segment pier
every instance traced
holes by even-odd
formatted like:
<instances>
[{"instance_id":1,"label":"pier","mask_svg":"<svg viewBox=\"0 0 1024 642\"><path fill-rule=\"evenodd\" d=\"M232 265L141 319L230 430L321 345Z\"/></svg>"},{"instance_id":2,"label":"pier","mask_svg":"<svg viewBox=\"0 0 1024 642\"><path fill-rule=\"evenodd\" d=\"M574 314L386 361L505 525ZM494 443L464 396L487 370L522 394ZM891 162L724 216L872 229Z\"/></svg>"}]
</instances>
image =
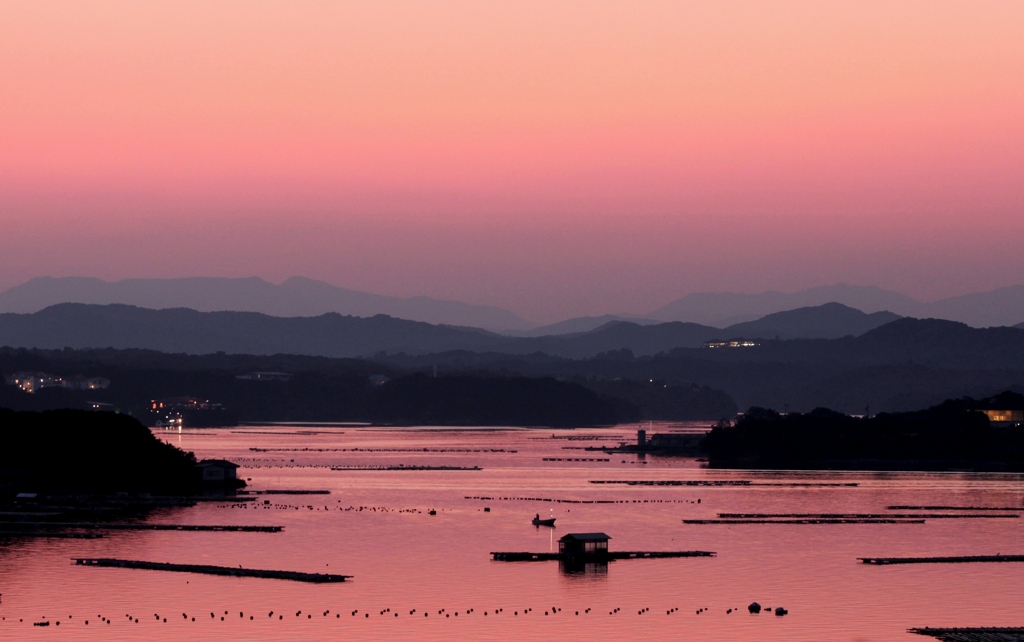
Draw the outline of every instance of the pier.
<instances>
[{"instance_id":1,"label":"pier","mask_svg":"<svg viewBox=\"0 0 1024 642\"><path fill-rule=\"evenodd\" d=\"M1024 555L981 555L979 556L920 557L869 557L857 558L865 564L878 565L944 563L987 563L1010 562L1024 562Z\"/></svg>"},{"instance_id":2,"label":"pier","mask_svg":"<svg viewBox=\"0 0 1024 642\"><path fill-rule=\"evenodd\" d=\"M344 582L353 576L290 571L251 569L206 565L181 564L126 560L110 558L72 558L75 564L81 566L122 568L178 572L237 577L250 577L287 580L314 583L331 583Z\"/></svg>"}]
</instances>

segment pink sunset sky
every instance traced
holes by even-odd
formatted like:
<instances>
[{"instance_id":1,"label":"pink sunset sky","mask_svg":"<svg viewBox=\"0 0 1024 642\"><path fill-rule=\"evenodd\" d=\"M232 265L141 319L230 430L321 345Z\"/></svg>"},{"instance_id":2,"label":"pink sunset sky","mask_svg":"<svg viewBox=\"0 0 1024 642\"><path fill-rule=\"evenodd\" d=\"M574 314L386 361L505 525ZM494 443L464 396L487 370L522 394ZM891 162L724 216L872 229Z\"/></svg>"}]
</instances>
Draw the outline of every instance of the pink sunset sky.
<instances>
[{"instance_id":1,"label":"pink sunset sky","mask_svg":"<svg viewBox=\"0 0 1024 642\"><path fill-rule=\"evenodd\" d=\"M40 275L101 277L260 276L275 282L296 274L381 294L429 296L500 305L538 322L605 312L646 312L693 291L793 290L838 282L884 286L925 300L1024 282L1024 2L854 1L695 2L502 1L67 1L0 1L0 289Z\"/></svg>"}]
</instances>

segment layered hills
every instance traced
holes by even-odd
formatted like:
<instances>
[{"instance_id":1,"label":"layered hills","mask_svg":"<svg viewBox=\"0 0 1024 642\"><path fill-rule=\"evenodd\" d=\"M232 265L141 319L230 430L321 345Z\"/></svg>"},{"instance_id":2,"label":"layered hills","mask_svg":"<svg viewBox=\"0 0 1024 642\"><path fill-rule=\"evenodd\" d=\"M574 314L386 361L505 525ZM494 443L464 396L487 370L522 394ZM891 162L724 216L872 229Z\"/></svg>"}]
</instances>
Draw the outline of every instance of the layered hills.
<instances>
[{"instance_id":1,"label":"layered hills","mask_svg":"<svg viewBox=\"0 0 1024 642\"><path fill-rule=\"evenodd\" d=\"M610 322L623 321L646 325L669 322L682 322L724 328L788 310L838 303L870 314L885 311L901 316L959 321L975 327L1003 326L1024 323L1024 284L927 302L877 287L837 284L788 293L770 291L754 294L726 293L693 293L645 314L608 314L573 318L542 326L497 307L419 297L392 297L342 288L309 278L292 277L277 285L258 278L224 278L202 277L161 279L128 279L110 282L94 278L70 277L39 277L0 293L0 312L32 313L60 303L121 304L153 309L186 308L204 312L227 311L254 312L283 317L304 317L335 313L345 316L370 317L380 315L435 324L476 327L513 336L539 337L592 331Z\"/></svg>"},{"instance_id":2,"label":"layered hills","mask_svg":"<svg viewBox=\"0 0 1024 642\"><path fill-rule=\"evenodd\" d=\"M34 348L135 348L194 354L219 352L253 354L281 353L335 357L363 357L382 353L418 355L456 350L513 354L541 353L566 358L588 358L607 351L626 349L637 355L651 355L679 348L699 348L707 341L742 336L748 338L833 338L860 334L897 318L891 313L868 314L837 304L779 313L754 321L722 329L690 323L675 322L647 325L624 321L611 321L591 331L538 337L509 337L474 328L431 324L380 315L368 318L331 313L307 317L278 317L252 312L204 312L183 308L156 310L119 304L103 305L64 303L29 314L0 313L0 345Z\"/></svg>"},{"instance_id":3,"label":"layered hills","mask_svg":"<svg viewBox=\"0 0 1024 642\"><path fill-rule=\"evenodd\" d=\"M352 385L362 387L374 370L398 377L420 372L450 376L553 377L629 403L617 415L672 419L721 417L729 408L763 407L807 411L822 406L849 413L920 408L961 396L984 397L1006 389L1024 389L1024 327L975 328L963 323L934 319L897 318L892 312L866 313L835 303L772 314L722 329L682 321L647 325L614 319L590 331L535 337L510 337L475 328L428 324L380 315L368 318L335 314L285 318L250 312L202 312L185 309L154 310L122 305L59 304L31 314L0 314L0 345L19 349L81 350L100 357L110 350L119 350L116 363L130 362L132 368L120 371L118 389L124 391L125 377L156 378L145 369L176 369L175 360L186 359L190 372L201 372L215 362L217 371L239 374L262 368L297 373L347 367L345 359L362 358ZM287 409L287 416L301 416L304 407L318 407L317 421L336 416L334 405L349 384L323 388L319 373L308 380L297 376L257 417ZM192 390L202 376L170 377L166 395L197 394L234 400L235 406L260 409L264 396L235 391L236 384L213 384ZM3 372L45 370L51 366L16 357ZM66 375L109 376L112 366L99 363L95 367L75 366ZM706 347L706 342L748 338L741 347ZM323 398L307 399L292 408L288 399L303 400L307 390L323 389ZM136 391L139 398L165 394L161 385Z\"/></svg>"},{"instance_id":4,"label":"layered hills","mask_svg":"<svg viewBox=\"0 0 1024 642\"><path fill-rule=\"evenodd\" d=\"M771 313L805 307L819 306L831 302L840 303L868 313L887 311L903 316L922 318L935 318L957 321L976 327L1005 326L1024 322L1024 286L1019 285L1001 288L987 292L975 293L929 302L922 302L908 296L873 286L856 286L839 284L813 288L792 293L770 291L756 294L718 293L695 293L670 303L645 316L658 321L689 321L720 327L756 319Z\"/></svg>"},{"instance_id":5,"label":"layered hills","mask_svg":"<svg viewBox=\"0 0 1024 642\"><path fill-rule=\"evenodd\" d=\"M913 410L962 396L985 397L1007 389L1024 390L1024 329L1005 327L980 329L945 320L901 318L860 335L829 339L771 339L750 347L722 348L679 348L652 355L636 355L627 350L608 351L590 358L570 360L535 354L517 355L491 353L451 352L417 357L395 355L382 361L400 367L437 368L441 371L490 370L602 380L624 380L672 383L691 382L729 393L741 410L753 406L807 412L821 406L849 413Z\"/></svg>"},{"instance_id":6,"label":"layered hills","mask_svg":"<svg viewBox=\"0 0 1024 642\"><path fill-rule=\"evenodd\" d=\"M222 311L254 312L283 317L316 316L331 313L350 316L369 317L381 314L399 318L436 324L454 324L498 330L526 330L534 325L508 311L495 307L420 297L402 298L385 296L337 287L321 281L295 276L277 285L258 278L223 278L201 277L166 279L128 279L110 282L94 278L70 277L40 277L0 293L0 312L31 313L60 303L121 304L153 309L184 308L207 312Z\"/></svg>"}]
</instances>

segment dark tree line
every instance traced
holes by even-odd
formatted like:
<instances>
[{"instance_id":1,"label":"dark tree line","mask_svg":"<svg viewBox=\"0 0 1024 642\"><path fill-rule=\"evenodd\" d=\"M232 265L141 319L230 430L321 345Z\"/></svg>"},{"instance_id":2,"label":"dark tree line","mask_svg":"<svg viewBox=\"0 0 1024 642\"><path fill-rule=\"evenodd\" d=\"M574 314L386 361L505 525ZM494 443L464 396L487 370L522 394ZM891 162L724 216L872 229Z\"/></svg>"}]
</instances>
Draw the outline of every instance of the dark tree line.
<instances>
[{"instance_id":1,"label":"dark tree line","mask_svg":"<svg viewBox=\"0 0 1024 642\"><path fill-rule=\"evenodd\" d=\"M17 412L0 409L0 483L10 489L107 493L120 491L180 495L194 493L199 487L194 455L162 442L137 420L129 416L106 412L91 412L76 410L60 410L41 412Z\"/></svg>"},{"instance_id":2,"label":"dark tree line","mask_svg":"<svg viewBox=\"0 0 1024 642\"><path fill-rule=\"evenodd\" d=\"M978 401L962 397L919 411L896 413L882 413L868 418L848 415L821 408L805 413L782 414L766 408L752 408L734 422L723 422L713 428L705 442L711 467L741 468L926 470L937 469L1024 470L1024 427L993 425L978 408L993 407L992 400ZM1024 397L1008 392L994 398L996 405L1024 407Z\"/></svg>"}]
</instances>

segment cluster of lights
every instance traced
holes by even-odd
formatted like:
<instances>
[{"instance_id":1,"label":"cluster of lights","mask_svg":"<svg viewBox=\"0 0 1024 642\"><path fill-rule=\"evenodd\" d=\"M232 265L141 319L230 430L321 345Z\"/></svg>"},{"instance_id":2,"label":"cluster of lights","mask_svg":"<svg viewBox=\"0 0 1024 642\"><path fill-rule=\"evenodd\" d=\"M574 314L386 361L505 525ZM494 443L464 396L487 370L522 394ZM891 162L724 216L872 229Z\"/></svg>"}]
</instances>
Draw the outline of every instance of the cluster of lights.
<instances>
[{"instance_id":1,"label":"cluster of lights","mask_svg":"<svg viewBox=\"0 0 1024 642\"><path fill-rule=\"evenodd\" d=\"M42 388L57 387L75 389L95 390L109 387L110 381L100 377L85 379L81 377L75 377L70 380L44 373L23 373L6 376L7 384L16 386L26 393L34 393Z\"/></svg>"},{"instance_id":2,"label":"cluster of lights","mask_svg":"<svg viewBox=\"0 0 1024 642\"><path fill-rule=\"evenodd\" d=\"M744 340L721 341L710 341L705 343L705 347L712 348L718 348L727 347L731 348L746 347L754 347L759 345L756 341L750 340Z\"/></svg>"}]
</instances>

